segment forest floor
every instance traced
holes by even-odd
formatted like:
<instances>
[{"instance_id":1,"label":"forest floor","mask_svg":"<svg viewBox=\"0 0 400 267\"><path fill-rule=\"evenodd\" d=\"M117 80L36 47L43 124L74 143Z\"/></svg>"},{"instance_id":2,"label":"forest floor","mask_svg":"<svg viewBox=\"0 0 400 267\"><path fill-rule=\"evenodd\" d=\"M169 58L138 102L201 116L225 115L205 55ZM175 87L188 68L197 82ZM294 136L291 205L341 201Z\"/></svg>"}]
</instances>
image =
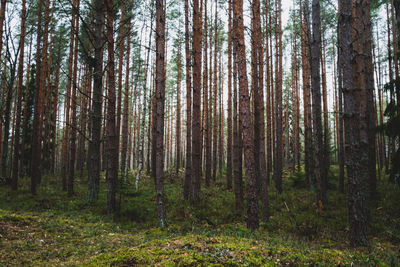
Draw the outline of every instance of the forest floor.
<instances>
[{"instance_id":1,"label":"forest floor","mask_svg":"<svg viewBox=\"0 0 400 267\"><path fill-rule=\"evenodd\" d=\"M272 187L269 194L271 217L268 223L262 223L259 231L251 232L245 227L245 216L236 216L234 210L234 195L232 190L226 190L225 183L221 177L210 189L202 187L201 202L195 207L182 199L182 174L167 174L165 185L169 226L162 230L158 229L153 180L145 174L136 192L133 185L134 173L130 173L124 190L117 196L120 209L115 215L106 215L106 183L103 175L101 182L101 192L99 201L93 205L86 204L86 175L76 177L76 195L70 198L60 188L60 176L44 176L36 197L29 193L29 182L27 178L21 180L21 189L14 193L7 187L0 187L0 266L42 265L91 266L106 266L110 265L125 266L137 265L182 266L238 266L313 265L400 266L400 189L384 181L379 182L379 200L372 209L370 237L370 248L349 248L346 196L336 191L337 167L332 165L330 173L329 201L322 214L318 215L315 203L315 194L304 186L304 173L284 174L284 194L278 195Z\"/></svg>"}]
</instances>

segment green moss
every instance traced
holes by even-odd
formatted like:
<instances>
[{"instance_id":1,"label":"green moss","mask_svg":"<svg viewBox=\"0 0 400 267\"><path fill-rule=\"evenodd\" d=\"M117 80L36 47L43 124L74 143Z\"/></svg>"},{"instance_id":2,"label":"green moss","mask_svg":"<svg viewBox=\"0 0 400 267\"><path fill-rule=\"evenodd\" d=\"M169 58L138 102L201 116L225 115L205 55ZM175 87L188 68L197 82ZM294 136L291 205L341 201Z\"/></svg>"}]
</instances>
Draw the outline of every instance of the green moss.
<instances>
[{"instance_id":1,"label":"green moss","mask_svg":"<svg viewBox=\"0 0 400 267\"><path fill-rule=\"evenodd\" d=\"M333 190L328 191L328 202L321 216L316 213L315 193L308 190L304 185L305 178L303 173L285 174L283 194L279 195L270 186L270 221L262 224L259 231L252 232L246 228L244 216L237 216L234 207L234 193L225 189L224 177L209 188L202 187L200 204L193 206L182 198L183 171L178 175L171 173L167 174L165 187L169 227L159 230L155 206L154 182L145 172L137 192L134 186L134 172L130 172L118 198L120 210L114 215L107 215L105 210L106 184L102 177L99 201L91 206L86 203L86 179L77 179L75 196L70 198L60 190L59 176L44 176L37 197L29 194L29 181L22 180L20 191L14 192L4 187L0 188L0 265L65 265L98 266L121 265L202 266L242 266L313 265L330 266L334 265L383 266L400 265L397 252L400 241L400 190L383 183L379 189L380 198L372 211L371 234L371 246L364 249L350 249L347 240L348 231L346 196ZM330 182L334 189L338 168L331 168Z\"/></svg>"}]
</instances>

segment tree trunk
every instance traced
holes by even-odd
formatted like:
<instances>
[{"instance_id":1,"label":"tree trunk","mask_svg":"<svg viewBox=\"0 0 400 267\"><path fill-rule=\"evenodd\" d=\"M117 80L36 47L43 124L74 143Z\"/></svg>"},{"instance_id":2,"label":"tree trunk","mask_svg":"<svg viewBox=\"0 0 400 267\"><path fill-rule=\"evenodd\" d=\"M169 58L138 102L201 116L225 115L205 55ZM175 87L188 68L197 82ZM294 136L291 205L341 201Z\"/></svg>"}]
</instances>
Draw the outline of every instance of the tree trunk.
<instances>
[{"instance_id":1,"label":"tree trunk","mask_svg":"<svg viewBox=\"0 0 400 267\"><path fill-rule=\"evenodd\" d=\"M262 189L260 190L262 201L262 217L263 221L267 221L269 216L268 211L267 179L266 174L265 147L265 129L264 118L263 73L263 49L261 41L261 30L260 7L260 0L254 0L252 3L252 48L251 46L252 54L252 84L253 104L254 114L253 118L254 124L254 156L257 181L257 188Z\"/></svg>"},{"instance_id":2,"label":"tree trunk","mask_svg":"<svg viewBox=\"0 0 400 267\"><path fill-rule=\"evenodd\" d=\"M217 131L218 133L217 118L217 72L218 74L217 67L217 50L218 46L217 42L218 38L217 25L218 12L217 1L215 1L215 6L214 33L214 64L213 83L214 81L213 88L213 146L212 144L213 152L212 150L213 156L212 154L213 160L213 166L212 177L214 182L216 181L217 159L217 154L218 138Z\"/></svg>"},{"instance_id":3,"label":"tree trunk","mask_svg":"<svg viewBox=\"0 0 400 267\"><path fill-rule=\"evenodd\" d=\"M229 0L228 14L228 104L227 127L227 171L226 176L227 188L228 190L232 188L232 24L232 0Z\"/></svg>"},{"instance_id":4,"label":"tree trunk","mask_svg":"<svg viewBox=\"0 0 400 267\"><path fill-rule=\"evenodd\" d=\"M70 157L69 174L67 186L68 190L68 196L72 196L74 193L74 182L75 166L76 150L77 120L76 116L77 90L78 90L77 85L77 79L78 45L79 23L79 0L75 0L72 7L74 16L73 15L73 20L75 20L74 25L75 26L71 28L74 32L74 43L72 46L74 47L73 64L72 90L71 107L71 125L70 148Z\"/></svg>"},{"instance_id":5,"label":"tree trunk","mask_svg":"<svg viewBox=\"0 0 400 267\"><path fill-rule=\"evenodd\" d=\"M31 190L32 194L36 194L36 186L40 183L41 179L41 167L40 169L42 154L41 144L42 138L42 128L43 124L42 120L44 95L44 85L46 74L45 70L47 67L47 38L48 34L49 14L49 0L46 0L45 5L45 17L44 19L45 23L43 33L43 47L41 51L43 53L39 53L40 42L41 38L41 30L38 30L37 45L37 50L38 48L36 59L37 64L36 75L36 83L34 116L33 127L32 149L31 182ZM38 11L38 28L41 28L41 10L42 0L39 0L38 4L40 7Z\"/></svg>"},{"instance_id":6,"label":"tree trunk","mask_svg":"<svg viewBox=\"0 0 400 267\"><path fill-rule=\"evenodd\" d=\"M320 71L320 59L321 41L320 8L320 0L312 0L312 30L311 53L311 77L312 101L313 105L312 109L313 117L313 126L315 157L314 156L315 170L315 175L317 191L317 197L316 201L319 213L321 212L323 207L326 203L326 197L325 178L323 168L324 168L323 145L321 101Z\"/></svg>"},{"instance_id":7,"label":"tree trunk","mask_svg":"<svg viewBox=\"0 0 400 267\"><path fill-rule=\"evenodd\" d=\"M181 159L181 104L180 106L181 98L181 66L181 56L180 37L180 33L177 42L177 94L176 121L176 156L175 163L176 173L180 172L179 171Z\"/></svg>"},{"instance_id":8,"label":"tree trunk","mask_svg":"<svg viewBox=\"0 0 400 267\"><path fill-rule=\"evenodd\" d=\"M102 109L102 98L103 90L102 86L103 80L103 49L104 39L103 35L104 13L104 1L100 0L95 0L94 5L94 31L93 38L94 50L93 73L93 92L92 109L90 115L91 139L89 143L88 154L88 180L87 199L89 203L94 202L98 199L101 163L100 159L101 133Z\"/></svg>"},{"instance_id":9,"label":"tree trunk","mask_svg":"<svg viewBox=\"0 0 400 267\"><path fill-rule=\"evenodd\" d=\"M153 144L152 148L154 152L152 160L152 165L153 163L156 171L152 173L156 186L156 199L158 218L160 227L163 228L167 226L165 207L163 173L164 157L163 159L164 149L163 141L164 133L164 114L165 92L165 13L165 6L163 0L156 0L156 83L154 107L153 111L154 115L154 130L152 135L153 139Z\"/></svg>"},{"instance_id":10,"label":"tree trunk","mask_svg":"<svg viewBox=\"0 0 400 267\"><path fill-rule=\"evenodd\" d=\"M366 133L361 140L361 127L359 126L361 117L359 105L363 103L360 98L361 94L359 84L358 75L362 75L357 68L357 63L363 64L363 62L355 62L353 67L352 62L358 58L354 54L357 50L353 52L353 44L357 45L353 40L352 32L354 27L360 26L359 22L356 18L352 19L352 4L350 0L341 0L339 19L340 63L343 76L344 118L346 149L346 161L348 181L348 200L350 233L350 241L353 246L368 245L368 200L368 184L367 151L362 149L362 142L367 140ZM355 10L360 9L359 2L354 6ZM363 34L362 30L359 34Z\"/></svg>"},{"instance_id":11,"label":"tree trunk","mask_svg":"<svg viewBox=\"0 0 400 267\"><path fill-rule=\"evenodd\" d=\"M124 92L124 105L123 109L122 128L122 139L121 162L121 169L124 174L124 179L126 179L127 173L127 165L129 169L129 160L127 164L128 138L129 130L128 132L129 122L129 116L130 112L129 101L131 94L129 93L130 87L129 81L130 69L130 51L131 39L130 35L131 27L131 17L129 17L127 21L127 29L126 60L126 64Z\"/></svg>"},{"instance_id":12,"label":"tree trunk","mask_svg":"<svg viewBox=\"0 0 400 267\"><path fill-rule=\"evenodd\" d=\"M192 122L191 115L192 106L191 101L191 56L189 44L189 35L190 37L189 28L189 5L188 0L185 0L185 58L186 62L185 65L186 87L186 164L185 169L184 192L183 194L185 199L189 199L189 197L191 190L191 163L192 159L191 146L192 141L191 140L191 126Z\"/></svg>"},{"instance_id":13,"label":"tree trunk","mask_svg":"<svg viewBox=\"0 0 400 267\"><path fill-rule=\"evenodd\" d=\"M234 17L236 21L235 34L235 46L237 50L237 57L240 93L240 114L242 118L243 138L246 173L247 211L247 227L253 230L258 229L259 225L258 216L258 208L257 191L255 167L254 154L253 130L251 123L250 102L248 90L248 86L246 64L245 46L244 39L243 12L243 4L242 0L238 0L234 2L233 8L234 12Z\"/></svg>"},{"instance_id":14,"label":"tree trunk","mask_svg":"<svg viewBox=\"0 0 400 267\"><path fill-rule=\"evenodd\" d=\"M202 38L201 20L202 18L200 10L199 2L198 0L194 0L193 5L193 60L194 58L193 67L193 109L192 132L192 164L191 168L192 174L191 178L192 180L192 193L191 197L193 203L197 203L199 200L200 187L201 169L201 160L200 153L201 149L200 144L200 127L200 120L201 114L200 110L201 100L201 51L202 43L201 36Z\"/></svg>"},{"instance_id":15,"label":"tree trunk","mask_svg":"<svg viewBox=\"0 0 400 267\"><path fill-rule=\"evenodd\" d=\"M275 30L276 42L276 75L275 102L275 136L274 163L274 179L276 188L279 194L283 193L282 192L282 153L283 147L282 114L282 74L283 76L282 67L282 36L281 13L281 0L276 1L277 25Z\"/></svg>"},{"instance_id":16,"label":"tree trunk","mask_svg":"<svg viewBox=\"0 0 400 267\"><path fill-rule=\"evenodd\" d=\"M17 88L17 96L16 117L16 121L14 131L14 157L12 171L12 189L17 191L18 187L18 177L19 173L18 171L20 151L19 152L20 142L20 126L21 116L22 94L23 73L24 61L24 56L25 36L26 24L25 26L26 18L26 0L22 0L21 20L21 24L20 41L19 45L20 49L18 69L17 79L18 77Z\"/></svg>"},{"instance_id":17,"label":"tree trunk","mask_svg":"<svg viewBox=\"0 0 400 267\"><path fill-rule=\"evenodd\" d=\"M108 53L108 67L107 71L108 77L108 96L107 113L106 146L107 163L106 178L108 183L107 202L107 213L113 213L115 209L116 184L118 177L118 131L116 123L116 112L115 75L114 46L114 29L113 25L114 21L114 4L113 0L106 0L107 22L106 27L107 31Z\"/></svg>"},{"instance_id":18,"label":"tree trunk","mask_svg":"<svg viewBox=\"0 0 400 267\"><path fill-rule=\"evenodd\" d=\"M126 1L121 1L121 14L119 26L119 32L118 65L118 93L117 102L116 109L117 107L116 114L116 132L118 140L117 148L118 154L119 155L119 141L121 129L121 121L122 99L122 85L123 75L122 71L123 67L123 57L125 50L125 27L126 21L125 17Z\"/></svg>"}]
</instances>

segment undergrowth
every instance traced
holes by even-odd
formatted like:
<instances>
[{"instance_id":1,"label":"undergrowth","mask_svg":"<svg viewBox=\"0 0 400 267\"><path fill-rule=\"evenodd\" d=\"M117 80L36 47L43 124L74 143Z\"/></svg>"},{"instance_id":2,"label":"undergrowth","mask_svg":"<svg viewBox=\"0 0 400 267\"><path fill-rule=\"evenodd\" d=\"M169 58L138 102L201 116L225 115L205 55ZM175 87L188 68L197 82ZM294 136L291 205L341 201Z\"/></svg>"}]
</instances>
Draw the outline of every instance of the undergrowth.
<instances>
[{"instance_id":1,"label":"undergrowth","mask_svg":"<svg viewBox=\"0 0 400 267\"><path fill-rule=\"evenodd\" d=\"M202 187L200 203L194 206L182 198L183 171L167 173L165 179L165 191L169 226L161 230L157 224L154 183L148 175L144 174L137 192L134 185L135 172L130 172L125 182L121 179L117 196L118 210L114 215L106 215L106 183L103 175L99 199L94 205L86 203L86 174L76 176L75 195L70 198L61 189L60 177L56 175L44 176L36 197L29 193L29 182L26 178L21 181L19 191L13 192L7 187L0 188L0 266L41 265L78 265L87 266L116 265L123 266L136 265L227 266L247 265L251 266L268 265L365 265L392 266L399 265L400 223L400 190L384 180L379 181L379 200L371 205L370 247L366 248L350 248L347 240L348 232L346 195L337 192L337 166L332 166L329 175L328 203L320 216L315 204L315 193L312 188L307 188L303 172L284 173L284 193L279 196L270 183L269 194L271 216L268 222L261 223L259 231L252 232L245 227L245 211L241 215L234 211L234 191L226 189L223 174L211 188Z\"/></svg>"}]
</instances>

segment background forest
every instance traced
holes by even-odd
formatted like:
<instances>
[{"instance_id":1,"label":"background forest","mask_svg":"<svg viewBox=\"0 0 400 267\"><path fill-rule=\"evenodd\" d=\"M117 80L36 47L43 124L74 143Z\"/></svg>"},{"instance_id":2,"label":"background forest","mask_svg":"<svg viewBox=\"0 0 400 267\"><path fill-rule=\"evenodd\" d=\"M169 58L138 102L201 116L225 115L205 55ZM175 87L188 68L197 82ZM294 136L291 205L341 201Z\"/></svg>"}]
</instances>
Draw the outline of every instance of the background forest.
<instances>
[{"instance_id":1,"label":"background forest","mask_svg":"<svg viewBox=\"0 0 400 267\"><path fill-rule=\"evenodd\" d=\"M396 0L248 0L0 0L0 265L111 265L226 266L321 265L400 266L400 60L400 2Z\"/></svg>"}]
</instances>

